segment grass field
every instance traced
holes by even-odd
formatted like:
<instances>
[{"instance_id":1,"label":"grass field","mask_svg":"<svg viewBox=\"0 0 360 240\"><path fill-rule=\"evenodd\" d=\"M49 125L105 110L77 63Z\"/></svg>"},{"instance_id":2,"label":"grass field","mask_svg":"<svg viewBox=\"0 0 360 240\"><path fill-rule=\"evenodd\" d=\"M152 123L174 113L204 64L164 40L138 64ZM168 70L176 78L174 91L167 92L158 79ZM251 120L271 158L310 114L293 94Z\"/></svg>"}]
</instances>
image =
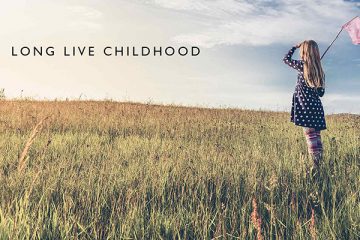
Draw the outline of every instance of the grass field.
<instances>
[{"instance_id":1,"label":"grass field","mask_svg":"<svg viewBox=\"0 0 360 240\"><path fill-rule=\"evenodd\" d=\"M289 122L289 113L227 109L212 109L127 103L84 101L71 102L0 101L0 239L212 239L360 239L360 115L335 115L326 117L328 129L322 133L325 154L318 182L307 176L306 169L310 164L302 130ZM46 116L50 116L33 131L32 139L28 139L35 126Z\"/></svg>"}]
</instances>

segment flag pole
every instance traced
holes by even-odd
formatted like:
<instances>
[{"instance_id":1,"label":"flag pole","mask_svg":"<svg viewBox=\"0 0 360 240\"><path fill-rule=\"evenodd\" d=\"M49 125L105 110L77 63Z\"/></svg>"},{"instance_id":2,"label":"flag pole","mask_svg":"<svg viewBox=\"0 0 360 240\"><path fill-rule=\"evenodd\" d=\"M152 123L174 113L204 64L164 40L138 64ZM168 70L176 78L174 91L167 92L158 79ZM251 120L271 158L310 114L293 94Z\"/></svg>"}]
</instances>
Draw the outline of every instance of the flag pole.
<instances>
[{"instance_id":1,"label":"flag pole","mask_svg":"<svg viewBox=\"0 0 360 240\"><path fill-rule=\"evenodd\" d=\"M343 30L343 26L340 31L338 33L335 38L327 48L323 54L322 55L320 59L322 60L322 59L329 49L333 44Z\"/></svg>"},{"instance_id":2,"label":"flag pole","mask_svg":"<svg viewBox=\"0 0 360 240\"><path fill-rule=\"evenodd\" d=\"M328 47L322 55L321 58L322 61L322 59L329 49L333 44L343 30L345 26L359 16L355 16L355 17L343 25L341 29L338 33L335 38Z\"/></svg>"}]
</instances>

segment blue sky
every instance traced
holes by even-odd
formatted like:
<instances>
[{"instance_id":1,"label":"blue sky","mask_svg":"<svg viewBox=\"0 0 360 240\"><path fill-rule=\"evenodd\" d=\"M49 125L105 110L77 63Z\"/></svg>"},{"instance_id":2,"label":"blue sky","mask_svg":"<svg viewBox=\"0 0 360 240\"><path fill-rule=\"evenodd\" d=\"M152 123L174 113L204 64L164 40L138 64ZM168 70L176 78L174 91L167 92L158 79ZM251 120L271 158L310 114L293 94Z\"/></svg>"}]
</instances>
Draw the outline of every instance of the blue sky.
<instances>
[{"instance_id":1,"label":"blue sky","mask_svg":"<svg viewBox=\"0 0 360 240\"><path fill-rule=\"evenodd\" d=\"M315 1L305 0L274 1L264 0L246 1L224 0L155 0L114 1L110 0L96 1L70 1L20 0L3 3L0 14L0 87L5 87L8 97L18 97L23 89L23 95L40 99L67 98L79 98L96 99L111 98L120 101L124 100L212 107L236 107L253 109L290 110L291 98L296 83L296 72L281 62L282 58L292 45L306 39L313 39L319 43L320 50L324 51L344 23L360 13L360 1L320 0ZM349 112L360 113L360 46L353 45L345 30L324 58L323 67L326 73L326 94L322 100L327 113ZM201 47L201 53L198 57L144 58L107 58L100 56L93 58L35 57L11 57L11 46L36 45L53 45L61 47L65 45L94 45L98 48L108 45L127 45L154 45L195 45Z\"/></svg>"}]
</instances>

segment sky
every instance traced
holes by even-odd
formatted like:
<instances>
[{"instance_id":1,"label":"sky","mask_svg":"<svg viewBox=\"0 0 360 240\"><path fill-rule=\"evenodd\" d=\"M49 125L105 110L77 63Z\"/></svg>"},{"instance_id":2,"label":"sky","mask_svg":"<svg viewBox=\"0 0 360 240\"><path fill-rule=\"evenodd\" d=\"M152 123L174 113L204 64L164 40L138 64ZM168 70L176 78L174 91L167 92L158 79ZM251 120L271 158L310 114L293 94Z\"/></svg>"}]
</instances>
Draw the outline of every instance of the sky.
<instances>
[{"instance_id":1,"label":"sky","mask_svg":"<svg viewBox=\"0 0 360 240\"><path fill-rule=\"evenodd\" d=\"M290 111L292 95L295 87L297 73L281 61L292 45L307 39L313 39L319 44L320 52L324 51L345 23L360 13L360 0L257 0L251 1L229 0L90 0L60 0L56 1L34 0L0 1L0 88L4 88L7 98L31 97L37 99L111 99L119 101L127 101L209 107L229 107L283 111ZM326 76L326 93L322 100L326 113L360 113L360 45L353 45L347 31L343 31L323 59L322 63ZM94 57L65 57L58 54L54 56L33 57L11 56L12 45L16 49L26 46L55 46L56 50L66 47L92 45L99 51L105 46L198 46L201 51L198 56L148 57L106 57L98 54ZM293 58L299 58L297 51Z\"/></svg>"}]
</instances>

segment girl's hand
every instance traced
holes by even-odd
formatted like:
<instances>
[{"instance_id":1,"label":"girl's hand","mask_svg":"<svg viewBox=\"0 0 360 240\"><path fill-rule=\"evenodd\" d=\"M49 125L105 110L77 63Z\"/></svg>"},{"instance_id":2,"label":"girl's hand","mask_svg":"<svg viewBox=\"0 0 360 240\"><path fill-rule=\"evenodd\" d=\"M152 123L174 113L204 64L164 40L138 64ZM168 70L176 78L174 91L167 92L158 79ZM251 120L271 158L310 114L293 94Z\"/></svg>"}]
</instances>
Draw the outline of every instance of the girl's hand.
<instances>
[{"instance_id":1,"label":"girl's hand","mask_svg":"<svg viewBox=\"0 0 360 240\"><path fill-rule=\"evenodd\" d=\"M303 42L299 43L296 45L295 46L296 48L300 48L301 45L302 43Z\"/></svg>"}]
</instances>

